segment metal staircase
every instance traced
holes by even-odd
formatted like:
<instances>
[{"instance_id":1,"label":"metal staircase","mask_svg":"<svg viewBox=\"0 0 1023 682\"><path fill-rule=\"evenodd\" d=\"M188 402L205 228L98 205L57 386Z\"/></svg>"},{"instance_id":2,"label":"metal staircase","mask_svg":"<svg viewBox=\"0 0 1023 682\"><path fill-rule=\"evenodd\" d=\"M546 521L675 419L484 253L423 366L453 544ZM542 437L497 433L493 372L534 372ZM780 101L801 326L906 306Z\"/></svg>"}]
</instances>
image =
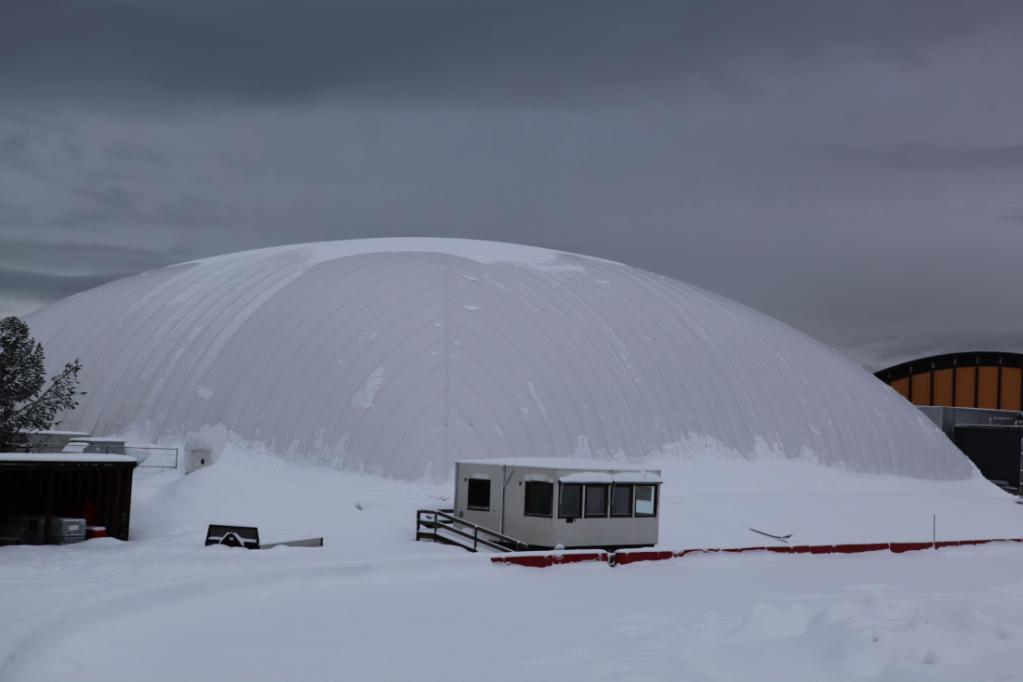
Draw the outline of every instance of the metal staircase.
<instances>
[{"instance_id":1,"label":"metal staircase","mask_svg":"<svg viewBox=\"0 0 1023 682\"><path fill-rule=\"evenodd\" d=\"M458 546L471 552L479 552L480 545L496 552L524 551L529 547L523 542L484 527L459 519L453 515L453 509L435 510L417 509L416 540L428 540Z\"/></svg>"}]
</instances>

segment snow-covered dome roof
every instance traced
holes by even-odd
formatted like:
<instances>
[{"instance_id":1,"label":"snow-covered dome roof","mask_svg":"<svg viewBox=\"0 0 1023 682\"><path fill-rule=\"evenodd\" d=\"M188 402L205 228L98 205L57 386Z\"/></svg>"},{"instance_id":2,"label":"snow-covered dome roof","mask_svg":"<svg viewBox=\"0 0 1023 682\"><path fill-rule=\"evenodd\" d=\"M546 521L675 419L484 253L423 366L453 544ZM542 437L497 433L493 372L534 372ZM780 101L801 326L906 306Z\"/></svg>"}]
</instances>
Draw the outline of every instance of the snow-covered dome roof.
<instances>
[{"instance_id":1,"label":"snow-covered dome roof","mask_svg":"<svg viewBox=\"0 0 1023 682\"><path fill-rule=\"evenodd\" d=\"M244 439L311 461L405 478L444 474L455 459L526 456L636 459L706 446L745 456L809 457L856 471L951 479L971 477L974 467L913 406L854 363L792 328L732 301L672 279L610 261L525 246L451 239L370 239L276 247L199 260L125 278L59 301L27 317L53 365L79 356L87 396L61 427L103 434L132 432L153 441L173 439L219 424Z\"/></svg>"}]
</instances>

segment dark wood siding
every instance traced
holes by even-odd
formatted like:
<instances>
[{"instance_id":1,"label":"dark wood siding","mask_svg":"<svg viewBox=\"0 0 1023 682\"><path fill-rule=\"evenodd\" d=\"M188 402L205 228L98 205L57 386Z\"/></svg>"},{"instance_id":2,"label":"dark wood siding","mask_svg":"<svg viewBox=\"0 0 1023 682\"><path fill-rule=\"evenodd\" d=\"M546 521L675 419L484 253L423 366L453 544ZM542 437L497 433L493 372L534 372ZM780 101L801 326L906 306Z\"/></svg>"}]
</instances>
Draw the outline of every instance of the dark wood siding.
<instances>
[{"instance_id":1,"label":"dark wood siding","mask_svg":"<svg viewBox=\"0 0 1023 682\"><path fill-rule=\"evenodd\" d=\"M29 462L4 460L0 454L0 521L9 517L31 514L85 518L90 525L105 526L110 537L127 540L129 536L131 492L134 463L37 461Z\"/></svg>"},{"instance_id":2,"label":"dark wood siding","mask_svg":"<svg viewBox=\"0 0 1023 682\"><path fill-rule=\"evenodd\" d=\"M952 405L953 397L952 375L953 371L950 367L945 369L935 370L933 373L933 405L948 406Z\"/></svg>"},{"instance_id":3,"label":"dark wood siding","mask_svg":"<svg viewBox=\"0 0 1023 682\"><path fill-rule=\"evenodd\" d=\"M916 404L921 405L931 405L931 376L930 372L921 372L910 376L912 401Z\"/></svg>"},{"instance_id":4,"label":"dark wood siding","mask_svg":"<svg viewBox=\"0 0 1023 682\"><path fill-rule=\"evenodd\" d=\"M1023 382L1023 370L1015 367L1001 367L1002 373L1000 391L1000 409L1011 410L1020 410L1023 403L1021 400L1021 382Z\"/></svg>"},{"instance_id":5,"label":"dark wood siding","mask_svg":"<svg viewBox=\"0 0 1023 682\"><path fill-rule=\"evenodd\" d=\"M892 382L891 387L905 397L909 397L909 378L903 378Z\"/></svg>"},{"instance_id":6,"label":"dark wood siding","mask_svg":"<svg viewBox=\"0 0 1023 682\"><path fill-rule=\"evenodd\" d=\"M998 385L999 367L985 366L987 367L978 367L977 403L976 407L988 409L998 409Z\"/></svg>"},{"instance_id":7,"label":"dark wood siding","mask_svg":"<svg viewBox=\"0 0 1023 682\"><path fill-rule=\"evenodd\" d=\"M976 367L956 367L954 376L955 382L955 387L954 406L963 407L976 407L976 397L975 393L976 385Z\"/></svg>"}]
</instances>

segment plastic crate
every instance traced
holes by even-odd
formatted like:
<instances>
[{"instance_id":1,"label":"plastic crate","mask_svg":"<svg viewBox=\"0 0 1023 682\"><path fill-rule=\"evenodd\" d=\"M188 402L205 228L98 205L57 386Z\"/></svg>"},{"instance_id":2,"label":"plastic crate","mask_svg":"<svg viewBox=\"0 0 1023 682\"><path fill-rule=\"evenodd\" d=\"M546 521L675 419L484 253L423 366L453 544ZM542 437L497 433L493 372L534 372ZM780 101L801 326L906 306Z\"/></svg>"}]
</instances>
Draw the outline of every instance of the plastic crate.
<instances>
[{"instance_id":1,"label":"plastic crate","mask_svg":"<svg viewBox=\"0 0 1023 682\"><path fill-rule=\"evenodd\" d=\"M47 539L50 543L59 544L69 544L84 541L86 538L86 522L84 518L66 517L51 517Z\"/></svg>"}]
</instances>

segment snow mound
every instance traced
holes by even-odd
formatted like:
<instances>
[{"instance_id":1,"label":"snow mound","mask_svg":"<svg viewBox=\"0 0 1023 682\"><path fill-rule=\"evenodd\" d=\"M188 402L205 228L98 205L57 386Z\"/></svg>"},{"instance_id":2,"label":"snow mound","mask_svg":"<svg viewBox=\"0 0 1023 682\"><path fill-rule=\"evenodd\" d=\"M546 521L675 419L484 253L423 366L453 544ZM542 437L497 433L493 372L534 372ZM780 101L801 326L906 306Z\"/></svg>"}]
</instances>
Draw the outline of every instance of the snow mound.
<instances>
[{"instance_id":1,"label":"snow mound","mask_svg":"<svg viewBox=\"0 0 1023 682\"><path fill-rule=\"evenodd\" d=\"M894 554L831 555L711 554L611 568L605 562L538 569L491 565L487 555L414 539L415 509L449 505L451 485L403 481L292 463L227 442L217 463L188 476L175 472L135 475L132 542L103 539L65 546L0 547L0 679L12 682L60 680L336 679L339 659L351 679L434 680L492 679L697 680L953 680L1014 679L1023 624L1023 547L1013 544ZM662 547L762 545L766 539L748 530L753 525L793 534L793 542L818 543L930 539L932 514L938 516L938 540L1018 535L1023 508L984 480L932 481L856 473L801 460L764 456L748 461L729 453L706 453L656 462L665 480L660 510ZM265 541L324 536L322 548L279 547L260 552L202 545L207 523L257 525ZM452 632L457 634L458 669L451 669Z\"/></svg>"},{"instance_id":2,"label":"snow mound","mask_svg":"<svg viewBox=\"0 0 1023 682\"><path fill-rule=\"evenodd\" d=\"M1023 507L1011 503L1013 498L980 477L966 481L924 481L899 476L862 474L799 460L765 457L748 461L728 455L703 453L686 458L668 457L648 463L661 471L660 546L671 550L775 544L751 529L790 536L793 544L816 544L930 541L936 524L937 539L969 539L1019 536L1023 518ZM345 556L385 557L432 551L432 543L411 543L416 510L451 507L454 482L409 482L286 461L271 453L229 442L215 464L187 476L174 471L151 476L142 471L136 483L133 539L195 544L197 530L213 522L258 526L267 541L320 535L326 538L325 555L340 552Z\"/></svg>"}]
</instances>

